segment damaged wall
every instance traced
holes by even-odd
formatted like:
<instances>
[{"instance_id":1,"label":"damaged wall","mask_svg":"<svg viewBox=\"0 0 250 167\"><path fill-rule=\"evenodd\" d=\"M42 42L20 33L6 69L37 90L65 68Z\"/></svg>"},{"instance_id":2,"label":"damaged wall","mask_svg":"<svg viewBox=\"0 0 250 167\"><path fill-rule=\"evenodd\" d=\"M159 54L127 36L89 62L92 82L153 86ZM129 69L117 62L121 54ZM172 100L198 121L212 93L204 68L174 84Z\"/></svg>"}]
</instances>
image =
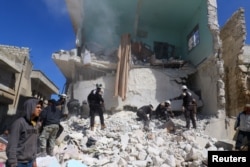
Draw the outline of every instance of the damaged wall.
<instances>
[{"instance_id":1,"label":"damaged wall","mask_svg":"<svg viewBox=\"0 0 250 167\"><path fill-rule=\"evenodd\" d=\"M194 72L194 69L187 67L182 68L184 69L154 69L144 67L146 68L135 68L130 70L129 74L127 94L127 98L123 101L118 97L114 97L115 79L115 74L107 73L106 76L101 77L95 80L83 81L79 81L75 83L70 83L74 88L68 90L73 92L75 99L79 99L80 102L87 99L87 96L92 89L95 89L95 83L101 83L104 88L104 94L105 106L107 110L122 110L124 105L129 105L133 106L140 107L144 105L151 104L156 108L159 103L168 99L178 96L181 92L181 84L176 82L184 82L182 78L187 78L187 75ZM172 102L172 109L180 111L181 109L182 102L183 101L180 100ZM202 104L198 97L195 93L191 91L191 92L197 100L200 107ZM70 94L70 92L67 93Z\"/></svg>"},{"instance_id":2,"label":"damaged wall","mask_svg":"<svg viewBox=\"0 0 250 167\"><path fill-rule=\"evenodd\" d=\"M199 7L192 18L186 25L185 29L183 29L181 39L182 46L181 49L181 58L192 62L192 64L196 65L202 62L205 58L210 56L213 51L213 43L212 36L215 35L211 33L211 31L208 26L208 16L211 15L211 11L208 12L211 6L212 5L208 3L209 1L202 1ZM188 36L193 30L195 26L198 26L199 38L200 41L198 45L190 51L188 51L187 46L187 38ZM212 12L217 12L217 6L213 6L214 8Z\"/></svg>"},{"instance_id":3,"label":"damaged wall","mask_svg":"<svg viewBox=\"0 0 250 167\"><path fill-rule=\"evenodd\" d=\"M206 134L212 137L223 139L232 139L232 134L234 134L233 125L235 120L230 120L226 118L225 103L226 105L225 96L225 84L223 79L225 74L224 73L224 64L221 51L222 43L220 37L220 31L218 23L217 14L217 5L215 0L208 0L208 26L212 34L213 46L213 51L209 57L208 57L201 63L197 67L197 74L194 80L196 87L200 89L202 95L201 96L204 103L203 109L203 113L208 114L212 114L216 116L215 118L211 120L210 125L206 129Z\"/></svg>"},{"instance_id":4,"label":"damaged wall","mask_svg":"<svg viewBox=\"0 0 250 167\"><path fill-rule=\"evenodd\" d=\"M10 90L9 86L11 85L6 85L4 86L7 91L13 91L14 97L13 102L9 104L8 109L8 114L13 115L16 113L16 110L18 106L20 95L24 95L23 96L31 94L31 83L30 76L32 69L33 64L32 63L29 58L29 48L24 47L20 47L4 45L0 45L0 48L2 56L6 58L6 60L7 60L13 64L10 65L14 68L16 68L20 71L15 71L7 69L3 64L1 65L4 69L0 71L0 76L4 78L0 81L0 85L3 86L4 84L4 80L8 79L9 78L5 76L10 74L10 80L12 80L13 84L14 84ZM3 72L6 74L1 74L1 72ZM0 108L2 107L1 105Z\"/></svg>"},{"instance_id":5,"label":"damaged wall","mask_svg":"<svg viewBox=\"0 0 250 167\"><path fill-rule=\"evenodd\" d=\"M201 92L201 97L204 102L203 111L204 114L213 114L223 118L225 117L224 106L225 108L225 99L224 83L222 79L224 75L223 62L221 58L220 47L221 49L221 42L219 36L219 31L220 33L219 26L217 20L217 6L216 1L208 0L208 27L212 35L213 49L208 57L201 62L197 67L197 72L194 76L193 86L196 90Z\"/></svg>"},{"instance_id":6,"label":"damaged wall","mask_svg":"<svg viewBox=\"0 0 250 167\"><path fill-rule=\"evenodd\" d=\"M226 89L226 104L227 102L226 108L228 116L236 116L243 108L246 103L249 103L250 97L248 92L248 88L246 86L247 77L248 77L247 71L242 70L240 67L243 65L244 70L244 59L242 55L244 51L243 48L245 46L246 32L245 21L244 10L242 9L237 10L221 30L220 36L223 42L223 49L222 53L224 62L225 72L225 78L224 78Z\"/></svg>"},{"instance_id":7,"label":"damaged wall","mask_svg":"<svg viewBox=\"0 0 250 167\"><path fill-rule=\"evenodd\" d=\"M225 110L225 106L226 102L225 97L224 68L224 63L221 50L222 44L220 37L220 32L217 15L217 1L215 0L199 1L199 6L195 11L191 20L185 21L186 31L182 31L180 37L178 34L177 39L183 37L180 41L181 43L177 46L183 46L182 55L179 56L183 57L196 65L196 71L188 74L184 72L186 80L192 73L192 81L188 80L188 85L192 90L200 95L200 97L196 96L199 100L204 102L202 110L204 114L212 114L217 116L220 129L215 132L213 131L216 126L211 126L212 133L217 133L212 135L211 132L209 135L221 138L227 137L225 129L225 121L226 117ZM70 88L68 94L74 94L74 97L80 101L86 100L88 93L95 88L95 83L102 83L104 86L104 97L106 101L106 107L108 110L117 109L121 109L125 104L139 106L151 103L155 107L160 102L178 95L181 93L180 86L186 82L179 81L184 77L179 75L183 73L182 69L157 69L153 67L145 67L130 70L129 75L128 87L126 101L121 101L119 97L114 97L115 77L115 70L111 73L107 73L97 79L90 80L86 81L80 80L70 84ZM199 24L200 35L201 39L200 43L188 53L186 45L187 40L186 38L192 29L197 24ZM181 102L173 102L172 106L174 110L180 110ZM176 80L181 82L177 83Z\"/></svg>"}]
</instances>

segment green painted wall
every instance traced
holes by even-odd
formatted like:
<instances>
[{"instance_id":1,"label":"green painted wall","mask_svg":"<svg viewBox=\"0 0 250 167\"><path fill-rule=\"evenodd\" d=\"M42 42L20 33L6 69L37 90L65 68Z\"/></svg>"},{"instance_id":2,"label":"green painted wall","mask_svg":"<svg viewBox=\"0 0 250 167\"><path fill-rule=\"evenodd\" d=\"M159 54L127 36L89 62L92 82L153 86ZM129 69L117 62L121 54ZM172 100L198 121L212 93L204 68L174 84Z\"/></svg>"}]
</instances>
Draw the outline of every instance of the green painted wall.
<instances>
[{"instance_id":1,"label":"green painted wall","mask_svg":"<svg viewBox=\"0 0 250 167\"><path fill-rule=\"evenodd\" d=\"M168 29L164 27L146 27L144 25L142 29L147 32L148 32L147 37L148 38L136 38L140 40L141 40L151 46L152 49L153 47L154 41L166 42L170 44L177 46L175 47L180 47L180 36L181 38L179 31L172 29Z\"/></svg>"},{"instance_id":2,"label":"green painted wall","mask_svg":"<svg viewBox=\"0 0 250 167\"><path fill-rule=\"evenodd\" d=\"M149 23L143 23L143 19L139 20L138 25L138 29L147 32L147 36L144 38L140 38L135 36L135 11L136 3L130 6L134 8L129 8L124 11L130 13L124 17L119 17L119 12L116 8L112 8L112 10L109 10L106 3L98 6L91 6L87 3L85 7L86 11L85 18L85 22L83 22L89 26L85 26L85 37L86 41L92 42L96 42L105 48L111 48L118 47L120 43L120 36L125 33L130 33L133 40L141 41L149 45L153 51L154 41L165 42L176 46L176 52L175 56L185 60L190 60L194 65L198 65L201 62L207 57L212 55L213 50L213 46L212 35L208 27L207 8L207 0L201 1L191 1L192 3L187 5L187 9L190 9L190 5L194 5L197 6L195 14L189 16L190 20L186 20L187 18L182 11L182 8L179 8L178 17L180 20L173 21L177 14L170 18L167 14L165 21L163 16L160 20L160 24L156 25L155 22ZM189 53L187 47L187 36L193 29L197 24L199 25L200 39L199 45L193 48ZM150 14L148 15L145 14L144 17L148 16L152 17ZM169 8L167 9L173 10L173 8ZM194 10L190 10L191 13ZM174 22L176 24L170 24Z\"/></svg>"},{"instance_id":3,"label":"green painted wall","mask_svg":"<svg viewBox=\"0 0 250 167\"><path fill-rule=\"evenodd\" d=\"M194 17L190 19L191 20L187 22L187 25L180 30L176 29L171 29L164 27L146 27L142 25L138 27L145 31L149 33L148 34L147 38L136 38L148 44L153 48L153 42L156 41L167 42L176 46L176 52L176 56L181 58L182 59L191 61L192 64L197 65L202 62L205 58L212 55L213 51L213 46L212 35L208 27L207 8L207 3L208 2L204 1L200 4L200 6L195 13ZM187 37L188 35L198 23L199 27L200 39L200 43L194 48L189 52L188 53L187 42Z\"/></svg>"},{"instance_id":4,"label":"green painted wall","mask_svg":"<svg viewBox=\"0 0 250 167\"><path fill-rule=\"evenodd\" d=\"M207 57L211 56L213 52L213 46L212 35L208 27L208 21L207 12L208 14L207 7L207 2L203 1L200 7L197 11L195 16L193 18L187 25L184 29L183 33L182 34L182 52L181 50L182 55L181 57L185 60L190 60L194 65L198 65L201 62ZM199 25L200 39L200 43L194 48L189 52L188 53L187 42L187 36L197 24Z\"/></svg>"}]
</instances>

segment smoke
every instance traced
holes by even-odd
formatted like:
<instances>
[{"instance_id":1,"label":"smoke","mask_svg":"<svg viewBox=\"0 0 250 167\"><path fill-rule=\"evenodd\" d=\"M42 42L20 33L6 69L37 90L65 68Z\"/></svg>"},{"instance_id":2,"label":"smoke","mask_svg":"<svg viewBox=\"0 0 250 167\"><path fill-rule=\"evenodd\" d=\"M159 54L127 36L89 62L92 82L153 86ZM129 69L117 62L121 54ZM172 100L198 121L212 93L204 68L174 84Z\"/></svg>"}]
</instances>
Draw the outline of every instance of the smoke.
<instances>
[{"instance_id":1,"label":"smoke","mask_svg":"<svg viewBox=\"0 0 250 167\"><path fill-rule=\"evenodd\" d=\"M68 15L67 6L66 8L65 0L43 0L48 9L48 11L52 14L54 15L52 16L59 17Z\"/></svg>"},{"instance_id":2,"label":"smoke","mask_svg":"<svg viewBox=\"0 0 250 167\"><path fill-rule=\"evenodd\" d=\"M92 42L97 43L105 47L112 47L117 46L117 43L119 43L120 37L117 32L117 28L119 24L118 19L119 15L112 6L115 1L105 0L44 0L44 1L48 8L50 12L51 12L55 15L59 16L64 15L69 15L73 22L72 22L75 29L76 36L77 40L81 43L86 42Z\"/></svg>"},{"instance_id":3,"label":"smoke","mask_svg":"<svg viewBox=\"0 0 250 167\"><path fill-rule=\"evenodd\" d=\"M119 16L117 12L112 5L113 1L103 0L85 0L84 3L84 14L85 16L83 24L85 31L86 42L87 41L92 42L96 42L100 44L105 47L111 47L116 46L119 41L119 37L117 34L117 28L119 24L118 19Z\"/></svg>"},{"instance_id":4,"label":"smoke","mask_svg":"<svg viewBox=\"0 0 250 167\"><path fill-rule=\"evenodd\" d=\"M66 5L67 7L67 11L68 9L67 14L73 15L72 16L76 22L77 25L81 25L83 21L84 17L84 13L83 8L84 8L83 4L85 0L64 0L64 2L68 5Z\"/></svg>"}]
</instances>

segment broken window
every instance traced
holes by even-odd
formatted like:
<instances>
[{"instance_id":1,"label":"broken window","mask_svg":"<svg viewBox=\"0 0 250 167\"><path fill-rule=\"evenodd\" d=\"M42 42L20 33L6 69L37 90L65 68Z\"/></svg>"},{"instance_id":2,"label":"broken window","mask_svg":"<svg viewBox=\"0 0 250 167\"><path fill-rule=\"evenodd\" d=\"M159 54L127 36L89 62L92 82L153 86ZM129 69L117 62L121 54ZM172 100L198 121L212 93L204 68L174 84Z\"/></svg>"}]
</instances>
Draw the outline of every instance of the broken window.
<instances>
[{"instance_id":1,"label":"broken window","mask_svg":"<svg viewBox=\"0 0 250 167\"><path fill-rule=\"evenodd\" d=\"M154 44L154 49L155 55L157 59L169 59L169 58L174 56L175 46L167 43L165 42L159 42L155 41Z\"/></svg>"},{"instance_id":2,"label":"broken window","mask_svg":"<svg viewBox=\"0 0 250 167\"><path fill-rule=\"evenodd\" d=\"M189 35L187 37L188 47L188 51L190 51L199 44L200 40L199 30L199 26L197 25L196 25Z\"/></svg>"},{"instance_id":3,"label":"broken window","mask_svg":"<svg viewBox=\"0 0 250 167\"><path fill-rule=\"evenodd\" d=\"M136 61L141 61L145 63L149 63L151 59L151 57L153 54L153 53L149 45L145 43L141 42L133 42L132 40L131 44L131 48L132 54L136 57L133 57L133 61L136 65L138 62Z\"/></svg>"}]
</instances>

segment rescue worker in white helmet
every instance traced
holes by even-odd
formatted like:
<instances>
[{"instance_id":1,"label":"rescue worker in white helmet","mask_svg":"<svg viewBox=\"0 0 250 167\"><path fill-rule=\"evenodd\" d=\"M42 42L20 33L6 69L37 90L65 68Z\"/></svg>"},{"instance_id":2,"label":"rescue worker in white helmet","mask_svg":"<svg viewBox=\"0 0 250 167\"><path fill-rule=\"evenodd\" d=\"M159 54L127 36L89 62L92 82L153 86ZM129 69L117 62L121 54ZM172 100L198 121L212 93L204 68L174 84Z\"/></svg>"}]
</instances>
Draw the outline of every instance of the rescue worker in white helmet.
<instances>
[{"instance_id":1,"label":"rescue worker in white helmet","mask_svg":"<svg viewBox=\"0 0 250 167\"><path fill-rule=\"evenodd\" d=\"M183 103L182 105L184 114L186 121L186 128L189 129L190 127L190 118L192 122L192 124L194 129L196 129L196 124L195 113L195 109L194 111L195 106L194 104L195 100L192 96L192 95L188 90L187 86L185 85L183 85L182 88L182 93L177 97L170 99L170 101L179 100L183 99Z\"/></svg>"},{"instance_id":2,"label":"rescue worker in white helmet","mask_svg":"<svg viewBox=\"0 0 250 167\"><path fill-rule=\"evenodd\" d=\"M106 126L104 122L104 118L103 113L105 112L104 101L103 95L102 84L96 84L96 89L92 90L87 97L90 109L90 128L92 132L94 130L95 118L95 114L98 113L100 120L101 126L101 130L103 130L107 127Z\"/></svg>"},{"instance_id":3,"label":"rescue worker in white helmet","mask_svg":"<svg viewBox=\"0 0 250 167\"><path fill-rule=\"evenodd\" d=\"M169 118L173 118L174 116L174 115L171 109L171 102L168 100L164 101L166 102L161 102L157 107L155 111L156 118L162 120L168 120Z\"/></svg>"}]
</instances>

